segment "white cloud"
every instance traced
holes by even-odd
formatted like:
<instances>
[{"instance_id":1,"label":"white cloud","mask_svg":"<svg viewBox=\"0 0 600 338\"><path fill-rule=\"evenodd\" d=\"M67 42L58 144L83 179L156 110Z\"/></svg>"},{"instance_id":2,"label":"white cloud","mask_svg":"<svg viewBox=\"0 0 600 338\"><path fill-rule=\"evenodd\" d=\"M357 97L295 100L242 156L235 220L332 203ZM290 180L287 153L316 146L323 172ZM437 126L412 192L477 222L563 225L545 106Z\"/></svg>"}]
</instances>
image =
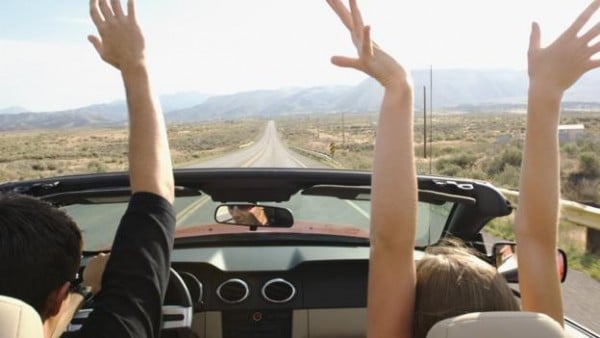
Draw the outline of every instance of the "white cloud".
<instances>
[{"instance_id":1,"label":"white cloud","mask_svg":"<svg viewBox=\"0 0 600 338\"><path fill-rule=\"evenodd\" d=\"M0 106L22 105L34 111L47 110L58 110L100 101L111 100L122 95L122 87L118 73L102 63L96 55L92 46L76 46L57 43L12 41L0 40L0 49L2 53L0 60Z\"/></svg>"},{"instance_id":2,"label":"white cloud","mask_svg":"<svg viewBox=\"0 0 600 338\"><path fill-rule=\"evenodd\" d=\"M366 76L353 70L335 68L329 62L331 55L355 55L347 30L323 1L259 0L221 1L174 0L167 2L138 2L138 15L148 40L148 53L155 90L160 93L193 90L215 93L225 93L243 90L340 83L352 85ZM366 23L371 24L375 40L409 69L434 67L439 68L525 68L530 21L538 20L542 27L543 39L547 43L556 38L587 4L588 0L533 0L529 1L513 0L494 2L475 0L439 0L417 1L364 0L360 3ZM38 110L60 109L121 98L124 93L118 73L100 61L92 47L83 38L78 42L0 41L0 107L19 105ZM61 17L59 13L47 13L55 20L88 26L89 33L94 31L89 18Z\"/></svg>"}]
</instances>

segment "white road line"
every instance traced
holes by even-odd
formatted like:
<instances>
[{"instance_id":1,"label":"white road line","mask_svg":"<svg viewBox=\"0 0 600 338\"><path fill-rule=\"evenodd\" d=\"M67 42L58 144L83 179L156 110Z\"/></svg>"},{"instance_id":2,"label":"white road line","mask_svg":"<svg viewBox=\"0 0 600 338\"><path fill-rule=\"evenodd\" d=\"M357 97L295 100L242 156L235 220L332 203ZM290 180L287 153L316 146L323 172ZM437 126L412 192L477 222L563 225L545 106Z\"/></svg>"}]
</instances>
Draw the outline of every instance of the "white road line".
<instances>
[{"instance_id":1,"label":"white road line","mask_svg":"<svg viewBox=\"0 0 600 338\"><path fill-rule=\"evenodd\" d=\"M307 165L306 165L302 162L296 158L290 153L292 152L287 151L289 157L301 167L303 168L307 168Z\"/></svg>"},{"instance_id":2,"label":"white road line","mask_svg":"<svg viewBox=\"0 0 600 338\"><path fill-rule=\"evenodd\" d=\"M346 204L347 203L353 208L366 218L369 219L370 219L370 217L369 213L368 213L362 209L357 205L353 202L349 200L345 200Z\"/></svg>"}]
</instances>

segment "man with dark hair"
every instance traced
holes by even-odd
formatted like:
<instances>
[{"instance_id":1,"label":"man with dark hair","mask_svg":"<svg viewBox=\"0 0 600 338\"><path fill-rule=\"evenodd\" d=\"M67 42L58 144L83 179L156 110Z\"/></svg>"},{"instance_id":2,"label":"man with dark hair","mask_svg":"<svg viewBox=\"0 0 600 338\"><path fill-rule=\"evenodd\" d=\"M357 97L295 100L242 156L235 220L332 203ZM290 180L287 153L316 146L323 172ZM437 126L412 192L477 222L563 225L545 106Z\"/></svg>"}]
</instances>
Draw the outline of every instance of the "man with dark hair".
<instances>
[{"instance_id":1,"label":"man with dark hair","mask_svg":"<svg viewBox=\"0 0 600 338\"><path fill-rule=\"evenodd\" d=\"M80 331L63 335L70 337L97 337L110 335L114 337L156 337L160 334L162 300L165 294L169 275L170 255L173 244L175 217L172 205L174 198L174 183L169 149L163 117L153 98L145 58L145 42L136 18L133 0L128 1L127 14L122 10L119 0L90 0L90 15L100 35L88 37L102 59L119 70L125 86L129 113L129 170L132 195L127 209L121 220L110 254L90 261L85 270L95 270L96 279L101 277L101 289L94 300L94 310ZM78 268L81 251L81 234L72 220L65 214L49 205L32 198L11 195L0 198L0 294L20 298L35 307L44 322L45 337L55 337L67 317L67 323L83 299L79 294L69 293L71 282Z\"/></svg>"},{"instance_id":2,"label":"man with dark hair","mask_svg":"<svg viewBox=\"0 0 600 338\"><path fill-rule=\"evenodd\" d=\"M61 287L69 288L65 281L71 281L79 269L82 241L80 230L72 219L52 205L32 197L14 194L0 195L0 277L0 293L21 299L32 306L44 320L59 310L52 307L56 302L49 301L48 297L55 298Z\"/></svg>"}]
</instances>

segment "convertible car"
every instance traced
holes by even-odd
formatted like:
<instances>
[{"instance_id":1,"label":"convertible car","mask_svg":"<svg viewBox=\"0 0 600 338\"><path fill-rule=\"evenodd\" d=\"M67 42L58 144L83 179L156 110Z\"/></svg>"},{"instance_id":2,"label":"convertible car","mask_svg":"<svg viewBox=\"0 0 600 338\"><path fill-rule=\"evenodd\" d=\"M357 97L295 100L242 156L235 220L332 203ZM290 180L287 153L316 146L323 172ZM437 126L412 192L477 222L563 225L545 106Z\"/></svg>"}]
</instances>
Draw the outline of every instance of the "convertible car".
<instances>
[{"instance_id":1,"label":"convertible car","mask_svg":"<svg viewBox=\"0 0 600 338\"><path fill-rule=\"evenodd\" d=\"M169 287L163 307L163 337L169 337L335 337L364 337L366 332L366 292L369 254L370 172L321 169L220 168L216 169L175 169L177 230ZM498 190L487 182L436 176L419 176L419 217L415 253L417 260L425 249L450 236L461 238L492 264L502 264L509 280L516 280L511 264L515 248L505 243L485 243L482 231L490 220L510 214L513 208ZM102 174L68 176L1 184L0 190L29 194L48 201L63 209L79 223L83 231L85 258L110 249L113 236L130 194L127 173L106 173ZM567 332L574 337L596 337L594 333L566 318ZM93 301L78 312L68 330L77 330L93 308ZM566 275L566 262L563 255L559 265L562 276Z\"/></svg>"}]
</instances>

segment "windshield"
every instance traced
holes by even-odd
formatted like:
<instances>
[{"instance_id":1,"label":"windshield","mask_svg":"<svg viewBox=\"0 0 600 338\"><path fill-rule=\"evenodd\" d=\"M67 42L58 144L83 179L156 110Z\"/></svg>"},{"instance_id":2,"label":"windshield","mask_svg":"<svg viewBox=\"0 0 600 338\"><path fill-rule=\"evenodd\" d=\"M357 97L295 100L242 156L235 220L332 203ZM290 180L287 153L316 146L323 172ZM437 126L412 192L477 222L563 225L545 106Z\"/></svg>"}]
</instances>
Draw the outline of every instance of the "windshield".
<instances>
[{"instance_id":1,"label":"windshield","mask_svg":"<svg viewBox=\"0 0 600 338\"><path fill-rule=\"evenodd\" d=\"M296 193L289 201L280 203L261 203L267 205L284 207L290 210L294 218L294 225L289 228L262 228L258 231L269 233L275 231L279 233L321 235L319 234L368 238L370 217L370 201L362 200L347 200L324 196L308 196ZM110 249L120 218L124 212L127 204L122 203L88 204L74 204L62 208L79 224L83 234L85 251L98 251ZM175 202L178 237L205 236L220 234L244 234L250 231L248 226L229 226L215 223L215 210L220 203L212 201L208 195L198 197L178 197ZM440 237L453 204L447 203L436 205L420 202L419 207L419 220L416 236L416 246L425 246L436 242ZM221 244L217 242L212 245L218 246Z\"/></svg>"}]
</instances>

